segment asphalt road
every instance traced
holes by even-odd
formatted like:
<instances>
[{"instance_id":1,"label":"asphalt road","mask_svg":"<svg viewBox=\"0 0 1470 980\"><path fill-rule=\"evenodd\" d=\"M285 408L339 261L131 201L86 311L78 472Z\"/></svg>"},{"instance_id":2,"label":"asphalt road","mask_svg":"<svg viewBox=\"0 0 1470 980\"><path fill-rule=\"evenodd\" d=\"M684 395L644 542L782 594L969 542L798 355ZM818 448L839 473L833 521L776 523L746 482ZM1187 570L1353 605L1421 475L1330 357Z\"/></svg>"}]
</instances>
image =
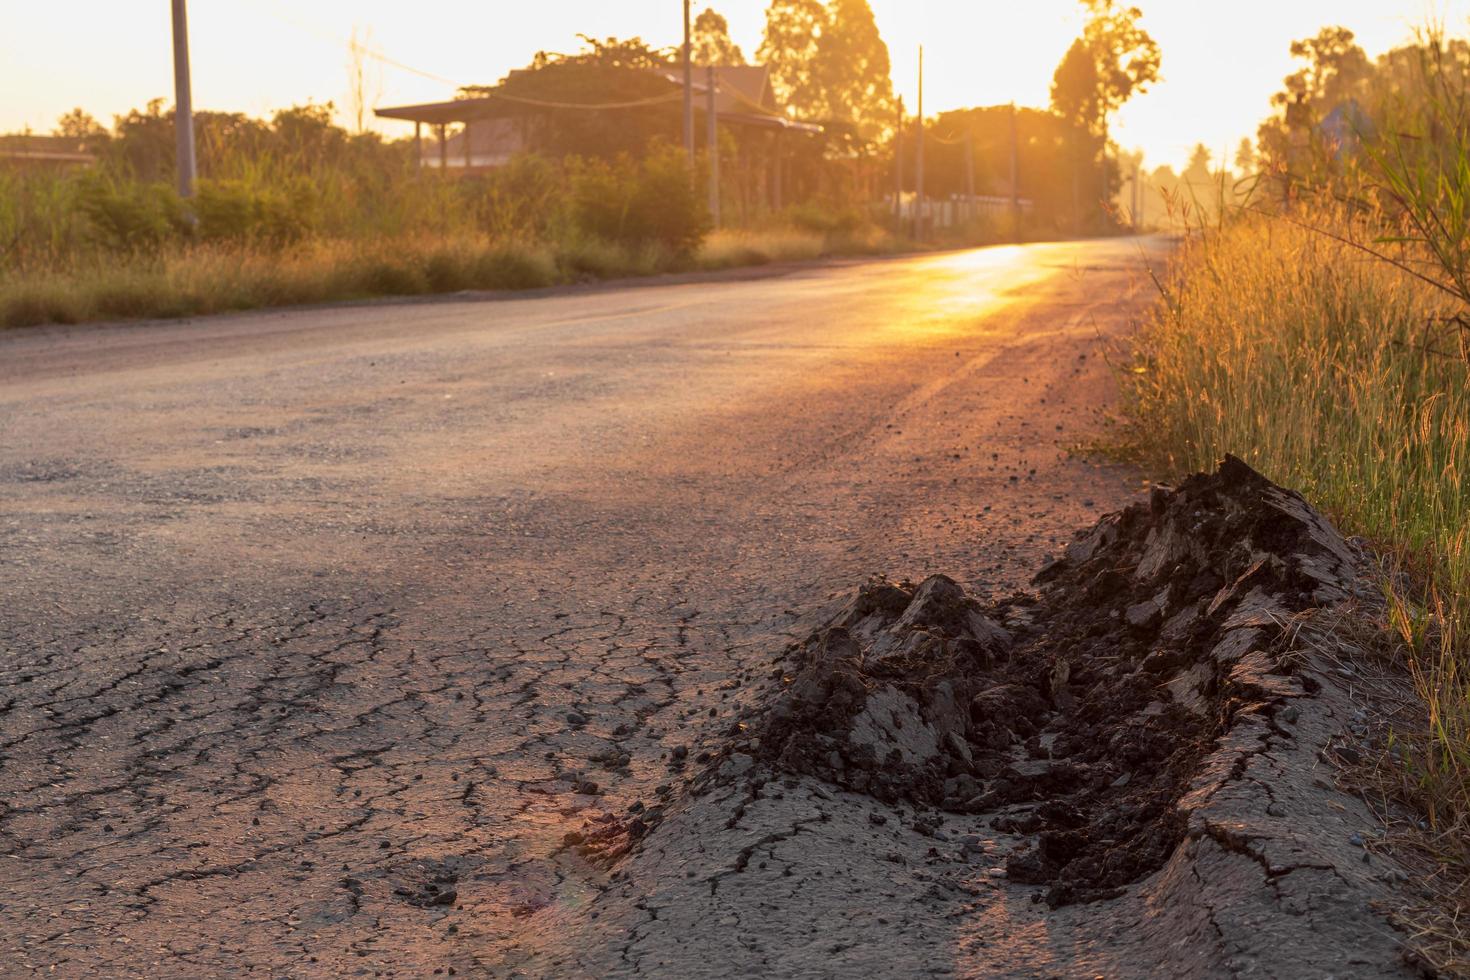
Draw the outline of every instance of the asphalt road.
<instances>
[{"instance_id":1,"label":"asphalt road","mask_svg":"<svg viewBox=\"0 0 1470 980\"><path fill-rule=\"evenodd\" d=\"M1149 298L1139 261L1162 243L1121 241L1002 248L800 269L761 278L562 291L545 297L356 306L232 316L192 322L17 331L0 335L0 940L5 973L83 976L500 974L508 951L555 941L535 926L544 909L574 915L579 888L598 875L558 845L588 807L619 808L670 779L664 756L721 717L737 678L801 632L807 613L874 573L917 579L940 570L981 592L1014 590L1075 526L1130 500L1138 476L1068 454L1094 434L1113 387L1102 353Z\"/></svg>"}]
</instances>

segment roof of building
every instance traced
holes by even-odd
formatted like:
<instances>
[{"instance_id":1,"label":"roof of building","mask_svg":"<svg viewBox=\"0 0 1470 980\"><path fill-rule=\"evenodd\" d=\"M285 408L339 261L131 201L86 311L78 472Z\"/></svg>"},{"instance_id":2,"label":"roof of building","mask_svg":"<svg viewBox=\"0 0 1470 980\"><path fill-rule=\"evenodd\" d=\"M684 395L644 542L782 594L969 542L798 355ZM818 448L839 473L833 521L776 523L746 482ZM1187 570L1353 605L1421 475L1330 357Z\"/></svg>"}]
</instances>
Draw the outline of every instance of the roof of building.
<instances>
[{"instance_id":1,"label":"roof of building","mask_svg":"<svg viewBox=\"0 0 1470 980\"><path fill-rule=\"evenodd\" d=\"M96 158L94 154L87 150L84 141L72 137L26 134L0 134L0 159L15 161L27 161L84 164L94 162Z\"/></svg>"},{"instance_id":2,"label":"roof of building","mask_svg":"<svg viewBox=\"0 0 1470 980\"><path fill-rule=\"evenodd\" d=\"M780 113L774 103L769 84L769 69L765 66L714 66L716 117L727 122L770 129L820 133L823 127L793 120ZM678 99L681 93L624 103L574 105L567 103L554 103L504 95L492 89L486 95L443 102L374 109L375 116L438 125L467 122L503 115L508 103L535 108L609 110ZM708 67L696 66L693 72L692 87L697 110L704 111L706 100ZM682 69L654 69L657 75L677 87L682 87Z\"/></svg>"}]
</instances>

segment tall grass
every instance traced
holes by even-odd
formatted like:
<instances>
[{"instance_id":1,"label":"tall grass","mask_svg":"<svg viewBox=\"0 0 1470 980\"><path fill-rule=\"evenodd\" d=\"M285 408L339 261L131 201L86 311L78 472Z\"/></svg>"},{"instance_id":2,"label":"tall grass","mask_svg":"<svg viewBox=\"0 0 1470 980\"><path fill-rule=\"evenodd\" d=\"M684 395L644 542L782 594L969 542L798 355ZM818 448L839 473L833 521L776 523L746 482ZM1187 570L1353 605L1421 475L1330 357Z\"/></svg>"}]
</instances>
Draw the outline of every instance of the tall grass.
<instances>
[{"instance_id":1,"label":"tall grass","mask_svg":"<svg viewBox=\"0 0 1470 980\"><path fill-rule=\"evenodd\" d=\"M805 205L763 217L760 226L709 233L703 195L690 183L682 152L654 146L643 160L552 160L528 155L486 175L453 178L419 171L379 147L373 154L318 159L274 151L221 153L187 205L165 183L137 180L124 168L106 165L81 173L0 170L0 327L140 317L177 317L271 306L476 289L517 289L618 277L806 259L833 252L861 254L894 250L897 242L862 210Z\"/></svg>"},{"instance_id":2,"label":"tall grass","mask_svg":"<svg viewBox=\"0 0 1470 980\"><path fill-rule=\"evenodd\" d=\"M1137 337L1137 354L1124 383L1130 445L1155 469L1175 473L1208 468L1225 452L1236 454L1281 483L1298 488L1336 518L1344 530L1370 538L1420 585L1417 591L1390 595L1391 627L1402 635L1408 667L1426 706L1423 724L1397 734L1406 746L1396 772L1404 798L1424 810L1440 842L1456 842L1448 859L1470 871L1470 647L1470 393L1470 350L1456 317L1463 312L1458 299L1423 274L1433 259L1421 242L1383 240L1380 216L1357 215L1323 199L1286 215L1245 214L1189 236L1159 278L1161 300ZM1375 241L1397 249L1397 265L1371 254Z\"/></svg>"},{"instance_id":3,"label":"tall grass","mask_svg":"<svg viewBox=\"0 0 1470 980\"><path fill-rule=\"evenodd\" d=\"M1450 305L1437 291L1345 244L1281 219L1250 215L1221 229L1202 232L1184 243L1161 282L1162 301L1140 337L1141 354L1127 385L1136 444L1152 463L1174 471L1207 467L1224 452L1233 452L1280 480L1298 486L1355 528L1392 545L1417 567L1432 573L1461 616L1470 614L1470 374L1465 357L1438 326Z\"/></svg>"}]
</instances>

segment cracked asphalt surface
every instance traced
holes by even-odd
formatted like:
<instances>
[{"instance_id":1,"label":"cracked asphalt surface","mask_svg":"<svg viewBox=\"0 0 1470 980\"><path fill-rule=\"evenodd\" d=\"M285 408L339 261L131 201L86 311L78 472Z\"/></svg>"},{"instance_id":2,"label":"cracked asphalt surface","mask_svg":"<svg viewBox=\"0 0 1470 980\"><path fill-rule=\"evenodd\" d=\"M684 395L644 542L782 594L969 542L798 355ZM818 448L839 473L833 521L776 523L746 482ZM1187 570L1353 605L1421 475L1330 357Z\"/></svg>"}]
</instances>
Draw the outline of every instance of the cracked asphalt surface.
<instances>
[{"instance_id":1,"label":"cracked asphalt surface","mask_svg":"<svg viewBox=\"0 0 1470 980\"><path fill-rule=\"evenodd\" d=\"M1131 500L1137 474L1073 457L1067 448L1090 438L1113 387L1101 353L1149 298L1140 259L1166 247L1155 239L1008 247L680 283L250 314L191 322L29 330L0 335L0 663L0 940L7 974L131 976L503 975L516 964L552 964L604 875L561 845L591 807L620 811L672 781L668 757L734 713L743 676L811 627L821 606L876 571L898 578L943 570L981 594L1012 591L1078 526Z\"/></svg>"}]
</instances>

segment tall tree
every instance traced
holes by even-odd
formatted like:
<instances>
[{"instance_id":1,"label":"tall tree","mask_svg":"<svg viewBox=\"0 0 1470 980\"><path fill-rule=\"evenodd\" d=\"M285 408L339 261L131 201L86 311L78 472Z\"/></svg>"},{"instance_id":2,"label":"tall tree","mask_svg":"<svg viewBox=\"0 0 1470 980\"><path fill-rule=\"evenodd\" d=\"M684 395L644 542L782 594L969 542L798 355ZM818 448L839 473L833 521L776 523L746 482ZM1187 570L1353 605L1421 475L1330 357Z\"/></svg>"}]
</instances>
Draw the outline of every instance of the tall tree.
<instances>
[{"instance_id":1,"label":"tall tree","mask_svg":"<svg viewBox=\"0 0 1470 980\"><path fill-rule=\"evenodd\" d=\"M1081 133L1090 135L1096 149L1084 155L1078 135L1073 136L1075 219L1080 229L1081 213L1080 171L1084 159L1101 153L1102 200L1111 200L1114 180L1108 169L1106 158L1109 117L1128 100L1157 80L1161 59L1157 43L1138 23L1143 13L1136 7L1121 7L1113 0L1080 0L1089 15L1081 37L1070 48L1055 73L1052 91L1053 108Z\"/></svg>"},{"instance_id":2,"label":"tall tree","mask_svg":"<svg viewBox=\"0 0 1470 980\"><path fill-rule=\"evenodd\" d=\"M1134 95L1146 91L1149 85L1158 80L1161 58L1158 43L1137 23L1143 14L1137 7L1119 7L1114 0L1081 0L1089 15L1081 38L1070 48L1058 69L1053 88L1053 105L1065 116L1097 135L1105 135L1109 117Z\"/></svg>"},{"instance_id":3,"label":"tall tree","mask_svg":"<svg viewBox=\"0 0 1470 980\"><path fill-rule=\"evenodd\" d=\"M78 107L60 117L54 129L55 134L77 140L90 140L107 136L107 130L91 115Z\"/></svg>"},{"instance_id":4,"label":"tall tree","mask_svg":"<svg viewBox=\"0 0 1470 980\"><path fill-rule=\"evenodd\" d=\"M692 45L692 57L696 63L701 65L732 66L745 65L745 58L739 46L730 38L727 19L712 8L707 8L696 17L693 24L691 37Z\"/></svg>"},{"instance_id":5,"label":"tall tree","mask_svg":"<svg viewBox=\"0 0 1470 980\"><path fill-rule=\"evenodd\" d=\"M1085 131L1092 131L1100 114L1100 85L1096 59L1082 38L1073 42L1055 72L1051 90L1052 109L1066 121Z\"/></svg>"},{"instance_id":6,"label":"tall tree","mask_svg":"<svg viewBox=\"0 0 1470 980\"><path fill-rule=\"evenodd\" d=\"M861 142L873 141L890 126L895 106L888 49L879 32L868 0L831 0L828 21L818 38L813 74L821 99L821 113L825 119L850 125Z\"/></svg>"},{"instance_id":7,"label":"tall tree","mask_svg":"<svg viewBox=\"0 0 1470 980\"><path fill-rule=\"evenodd\" d=\"M1234 162L1237 171L1242 178L1250 176L1255 173L1257 164L1257 156L1254 144L1249 138L1243 138L1237 149Z\"/></svg>"},{"instance_id":8,"label":"tall tree","mask_svg":"<svg viewBox=\"0 0 1470 980\"><path fill-rule=\"evenodd\" d=\"M1291 42L1290 52L1305 65L1283 80L1283 90L1273 95L1271 101L1276 114L1261 125L1258 132L1261 154L1274 170L1290 172L1300 177L1321 161L1313 145L1313 133L1329 114L1365 93L1373 76L1373 68L1362 48L1357 45L1353 31L1340 27L1326 27L1313 37Z\"/></svg>"},{"instance_id":9,"label":"tall tree","mask_svg":"<svg viewBox=\"0 0 1470 980\"><path fill-rule=\"evenodd\" d=\"M1202 143L1197 143L1192 151L1186 168L1180 178L1193 187L1207 185L1212 181L1211 160L1212 155L1207 147Z\"/></svg>"},{"instance_id":10,"label":"tall tree","mask_svg":"<svg viewBox=\"0 0 1470 980\"><path fill-rule=\"evenodd\" d=\"M757 54L758 60L770 68L772 89L778 100L800 117L817 118L824 111L824 98L815 72L818 50L822 34L828 22L828 11L820 0L773 0L767 11L764 37Z\"/></svg>"}]
</instances>

